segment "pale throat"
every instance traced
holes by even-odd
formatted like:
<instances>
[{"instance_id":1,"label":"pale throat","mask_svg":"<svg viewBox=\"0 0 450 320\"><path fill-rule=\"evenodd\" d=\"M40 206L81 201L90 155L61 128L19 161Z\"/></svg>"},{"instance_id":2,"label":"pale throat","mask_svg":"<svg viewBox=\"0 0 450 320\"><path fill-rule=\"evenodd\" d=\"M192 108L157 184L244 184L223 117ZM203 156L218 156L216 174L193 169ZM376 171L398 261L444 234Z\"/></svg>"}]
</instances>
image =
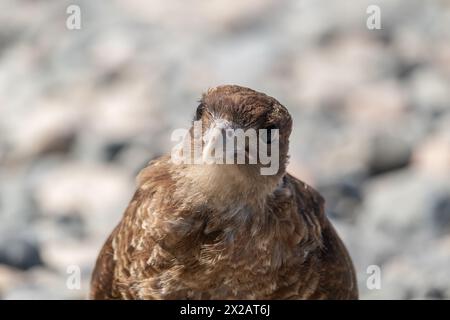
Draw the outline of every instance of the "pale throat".
<instances>
[{"instance_id":1,"label":"pale throat","mask_svg":"<svg viewBox=\"0 0 450 320\"><path fill-rule=\"evenodd\" d=\"M184 166L182 180L183 188L188 193L196 195L198 200L207 203L220 206L252 204L259 206L276 188L280 180L280 176L262 176L256 168L251 168L247 166L231 164L211 164L193 165Z\"/></svg>"}]
</instances>

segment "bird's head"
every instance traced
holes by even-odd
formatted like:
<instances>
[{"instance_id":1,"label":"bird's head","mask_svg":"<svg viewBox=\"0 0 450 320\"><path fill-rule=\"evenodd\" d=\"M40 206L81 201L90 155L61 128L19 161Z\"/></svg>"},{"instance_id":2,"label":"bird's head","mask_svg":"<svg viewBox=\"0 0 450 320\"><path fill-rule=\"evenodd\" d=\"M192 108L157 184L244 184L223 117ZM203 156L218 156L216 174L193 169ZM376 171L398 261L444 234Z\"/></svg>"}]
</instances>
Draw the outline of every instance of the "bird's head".
<instances>
[{"instance_id":1,"label":"bird's head","mask_svg":"<svg viewBox=\"0 0 450 320\"><path fill-rule=\"evenodd\" d=\"M234 176L239 176L263 179L276 182L284 173L287 165L288 156L289 138L292 127L292 119L286 108L279 103L276 99L251 89L234 85L226 85L211 89L204 93L196 110L193 123L190 132L199 149L197 156L201 158L199 164L204 165L212 165L217 171L229 173ZM195 146L192 150L196 150Z\"/></svg>"}]
</instances>

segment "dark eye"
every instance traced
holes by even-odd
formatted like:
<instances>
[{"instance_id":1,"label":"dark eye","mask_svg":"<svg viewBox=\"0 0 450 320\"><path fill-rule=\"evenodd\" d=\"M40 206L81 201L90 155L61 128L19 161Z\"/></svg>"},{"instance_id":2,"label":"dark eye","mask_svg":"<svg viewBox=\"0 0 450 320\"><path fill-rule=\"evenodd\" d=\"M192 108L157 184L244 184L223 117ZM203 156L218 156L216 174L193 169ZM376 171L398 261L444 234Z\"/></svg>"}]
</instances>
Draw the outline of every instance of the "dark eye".
<instances>
[{"instance_id":1,"label":"dark eye","mask_svg":"<svg viewBox=\"0 0 450 320\"><path fill-rule=\"evenodd\" d=\"M204 109L204 105L202 104L200 104L197 108L195 116L195 120L200 120L203 114Z\"/></svg>"}]
</instances>

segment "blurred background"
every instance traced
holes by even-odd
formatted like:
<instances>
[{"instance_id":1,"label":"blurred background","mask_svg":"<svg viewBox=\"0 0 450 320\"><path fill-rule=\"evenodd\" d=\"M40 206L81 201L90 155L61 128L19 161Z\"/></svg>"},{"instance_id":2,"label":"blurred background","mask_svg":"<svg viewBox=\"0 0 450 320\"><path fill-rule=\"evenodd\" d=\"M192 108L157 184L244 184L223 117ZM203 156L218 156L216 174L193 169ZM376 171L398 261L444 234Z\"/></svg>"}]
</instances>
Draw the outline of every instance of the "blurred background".
<instances>
[{"instance_id":1,"label":"blurred background","mask_svg":"<svg viewBox=\"0 0 450 320\"><path fill-rule=\"evenodd\" d=\"M289 109L294 119L289 171L318 189L327 199L327 212L347 245L356 266L361 299L450 299L450 1L390 0L383 1L271 0L230 1L222 0L165 1L161 0L71 1L1 0L0 9L0 299L86 299L90 274L100 247L120 218L134 191L136 174L149 160L171 150L171 130L189 126L201 93L207 89L222 84L238 84L262 91L276 98ZM81 30L68 30L66 7L74 4L81 8ZM378 5L381 11L381 30L369 30L366 25L368 5ZM372 290L367 287L367 268L372 265L381 267L381 288ZM77 268L82 272L80 289L66 285Z\"/></svg>"}]
</instances>

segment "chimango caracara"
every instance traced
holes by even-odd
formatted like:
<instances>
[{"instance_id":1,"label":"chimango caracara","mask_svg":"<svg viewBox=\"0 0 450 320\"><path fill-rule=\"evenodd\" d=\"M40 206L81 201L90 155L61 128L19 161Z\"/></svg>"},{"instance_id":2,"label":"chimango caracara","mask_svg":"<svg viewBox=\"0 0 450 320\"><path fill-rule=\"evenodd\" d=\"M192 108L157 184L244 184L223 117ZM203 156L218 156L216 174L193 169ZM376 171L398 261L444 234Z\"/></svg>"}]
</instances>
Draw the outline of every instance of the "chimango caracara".
<instances>
[{"instance_id":1,"label":"chimango caracara","mask_svg":"<svg viewBox=\"0 0 450 320\"><path fill-rule=\"evenodd\" d=\"M194 142L200 139L203 153L210 152L209 146L219 140L217 134L210 134L215 128L224 133L230 129L255 130L266 129L265 143L271 144L273 130L278 147L279 165L275 174L262 174L263 161L249 161L252 157L249 143L244 143L245 162L228 164L210 163L175 163L170 156L164 156L151 162L138 176L138 188L121 221L108 238L100 253L93 273L90 296L94 299L354 299L358 297L354 268L346 249L324 213L324 200L314 189L286 172L292 120L287 110L274 98L247 88L236 86L219 86L203 95L194 120L205 129L200 137L196 136L192 127L188 134Z\"/></svg>"}]
</instances>

